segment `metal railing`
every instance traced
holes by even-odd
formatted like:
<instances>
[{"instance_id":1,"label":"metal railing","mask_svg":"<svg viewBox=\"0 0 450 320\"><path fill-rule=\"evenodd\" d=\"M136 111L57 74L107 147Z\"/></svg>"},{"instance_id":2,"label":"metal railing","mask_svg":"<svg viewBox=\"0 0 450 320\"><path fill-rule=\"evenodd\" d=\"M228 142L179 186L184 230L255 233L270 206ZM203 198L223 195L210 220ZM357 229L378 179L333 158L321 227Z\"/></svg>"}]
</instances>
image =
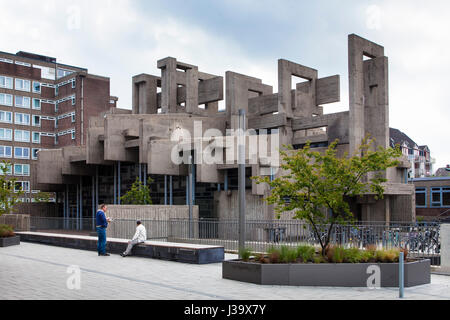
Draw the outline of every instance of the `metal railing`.
<instances>
[{"instance_id":1,"label":"metal railing","mask_svg":"<svg viewBox=\"0 0 450 320\"><path fill-rule=\"evenodd\" d=\"M388 224L384 223L360 223L353 225L338 225L334 227L330 235L330 243L347 247L355 247L362 248L372 245L382 248L407 248L411 256L420 257L429 257L433 259L439 259L440 253L440 223L392 223ZM203 219L190 221L186 219L172 219L168 220L141 220L147 230L148 240L191 243L224 246L227 251L238 251L239 229L239 220L213 220ZM318 226L318 237L310 225L298 220L253 220L246 222L246 246L257 252L267 252L270 248L284 245L289 246L297 246L306 244L318 246L320 243L319 236L323 241L328 234L328 226ZM96 231L92 219L72 219L31 217L31 231L46 232L80 233L91 234ZM133 237L136 227L136 220L114 220L108 226L108 237L115 238L129 239Z\"/></svg>"}]
</instances>

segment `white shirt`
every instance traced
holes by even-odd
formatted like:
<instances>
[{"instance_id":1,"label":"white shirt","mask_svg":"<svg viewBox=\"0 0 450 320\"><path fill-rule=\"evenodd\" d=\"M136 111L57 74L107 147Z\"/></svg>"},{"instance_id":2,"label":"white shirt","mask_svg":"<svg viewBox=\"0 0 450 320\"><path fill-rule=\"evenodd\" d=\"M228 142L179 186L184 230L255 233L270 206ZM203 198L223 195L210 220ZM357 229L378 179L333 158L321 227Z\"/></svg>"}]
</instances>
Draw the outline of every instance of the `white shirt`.
<instances>
[{"instance_id":1,"label":"white shirt","mask_svg":"<svg viewBox=\"0 0 450 320\"><path fill-rule=\"evenodd\" d=\"M144 227L145 226L141 224L136 228L136 232L132 240L138 240L141 242L145 242L147 239L146 228Z\"/></svg>"}]
</instances>

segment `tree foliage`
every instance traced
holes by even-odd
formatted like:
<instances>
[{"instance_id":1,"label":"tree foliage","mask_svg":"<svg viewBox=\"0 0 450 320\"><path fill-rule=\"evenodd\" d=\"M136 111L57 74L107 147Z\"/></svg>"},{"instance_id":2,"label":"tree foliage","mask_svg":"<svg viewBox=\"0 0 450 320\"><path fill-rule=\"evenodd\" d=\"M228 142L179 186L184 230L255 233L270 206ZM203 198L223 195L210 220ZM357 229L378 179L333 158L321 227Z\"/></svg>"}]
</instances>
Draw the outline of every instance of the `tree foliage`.
<instances>
[{"instance_id":1,"label":"tree foliage","mask_svg":"<svg viewBox=\"0 0 450 320\"><path fill-rule=\"evenodd\" d=\"M2 161L0 164L0 216L4 214L9 214L13 212L16 204L20 202L20 198L22 197L24 193L21 187L17 188L16 183L17 179L8 177L11 171L12 164L6 161Z\"/></svg>"},{"instance_id":2,"label":"tree foliage","mask_svg":"<svg viewBox=\"0 0 450 320\"><path fill-rule=\"evenodd\" d=\"M144 185L137 177L131 188L125 195L121 197L121 203L124 205L148 205L152 204L150 193L150 189L149 185L154 181L149 177L147 181L147 185Z\"/></svg>"},{"instance_id":3,"label":"tree foliage","mask_svg":"<svg viewBox=\"0 0 450 320\"><path fill-rule=\"evenodd\" d=\"M337 149L338 141L333 142L324 153L311 150L309 142L302 150L293 150L292 146L284 146L288 150L280 151L282 159L281 167L287 174L270 181L270 177L254 177L257 183L268 183L271 188L271 194L265 199L268 203L274 205L279 219L281 212L294 211L294 218L306 221L311 227L322 248L323 255L329 244L334 226L338 224L348 224L354 222L354 216L350 209L348 200L369 193L374 195L376 199L383 198L384 190L383 183L387 181L384 177L387 168L399 165L397 158L401 156L400 148L390 148L386 149L381 147L374 151L373 145L374 140L366 138L360 147L357 155L350 157L346 154L341 158L337 157Z\"/></svg>"}]
</instances>

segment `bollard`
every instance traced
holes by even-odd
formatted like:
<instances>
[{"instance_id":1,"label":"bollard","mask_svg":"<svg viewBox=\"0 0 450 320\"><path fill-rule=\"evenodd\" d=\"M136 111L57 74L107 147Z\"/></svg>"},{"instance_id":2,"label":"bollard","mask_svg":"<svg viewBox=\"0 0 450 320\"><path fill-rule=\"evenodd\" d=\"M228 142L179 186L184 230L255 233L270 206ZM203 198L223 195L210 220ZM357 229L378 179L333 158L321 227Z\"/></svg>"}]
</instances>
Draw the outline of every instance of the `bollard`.
<instances>
[{"instance_id":1,"label":"bollard","mask_svg":"<svg viewBox=\"0 0 450 320\"><path fill-rule=\"evenodd\" d=\"M402 252L400 252L399 259L399 295L400 299L404 298L404 253Z\"/></svg>"}]
</instances>

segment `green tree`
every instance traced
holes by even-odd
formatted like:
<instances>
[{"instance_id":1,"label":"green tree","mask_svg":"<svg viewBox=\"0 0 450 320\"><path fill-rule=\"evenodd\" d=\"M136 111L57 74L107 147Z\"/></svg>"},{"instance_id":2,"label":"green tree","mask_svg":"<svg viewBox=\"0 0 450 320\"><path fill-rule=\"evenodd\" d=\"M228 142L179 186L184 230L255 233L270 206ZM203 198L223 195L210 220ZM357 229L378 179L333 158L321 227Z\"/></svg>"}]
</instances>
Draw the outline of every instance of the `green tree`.
<instances>
[{"instance_id":1,"label":"green tree","mask_svg":"<svg viewBox=\"0 0 450 320\"><path fill-rule=\"evenodd\" d=\"M147 181L147 185L144 186L142 182L137 177L131 188L125 195L121 197L121 203L124 205L149 205L153 203L150 196L150 189L149 185L154 181L149 177Z\"/></svg>"},{"instance_id":2,"label":"green tree","mask_svg":"<svg viewBox=\"0 0 450 320\"><path fill-rule=\"evenodd\" d=\"M21 187L17 184L17 180L14 178L7 178L11 173L12 164L6 161L2 161L0 164L0 216L4 214L9 214L13 212L16 204L20 202L20 198L22 197L24 193Z\"/></svg>"},{"instance_id":3,"label":"green tree","mask_svg":"<svg viewBox=\"0 0 450 320\"><path fill-rule=\"evenodd\" d=\"M282 168L287 174L270 181L270 177L253 177L257 183L268 183L271 188L271 194L265 200L270 204L274 205L279 219L281 212L294 211L294 218L306 221L311 227L322 248L322 254L325 255L329 244L334 227L338 224L348 224L354 222L355 218L350 209L348 200L369 193L374 194L376 199L383 198L384 190L383 183L387 181L383 174L388 168L397 166L401 152L399 148L390 148L386 149L381 147L374 151L373 145L374 140L366 138L360 147L357 155L349 157L347 153L341 158L337 158L337 150L338 140L331 144L324 153L311 150L309 142L302 150L293 150L292 146L284 146L288 150L280 151L282 159Z\"/></svg>"}]
</instances>

